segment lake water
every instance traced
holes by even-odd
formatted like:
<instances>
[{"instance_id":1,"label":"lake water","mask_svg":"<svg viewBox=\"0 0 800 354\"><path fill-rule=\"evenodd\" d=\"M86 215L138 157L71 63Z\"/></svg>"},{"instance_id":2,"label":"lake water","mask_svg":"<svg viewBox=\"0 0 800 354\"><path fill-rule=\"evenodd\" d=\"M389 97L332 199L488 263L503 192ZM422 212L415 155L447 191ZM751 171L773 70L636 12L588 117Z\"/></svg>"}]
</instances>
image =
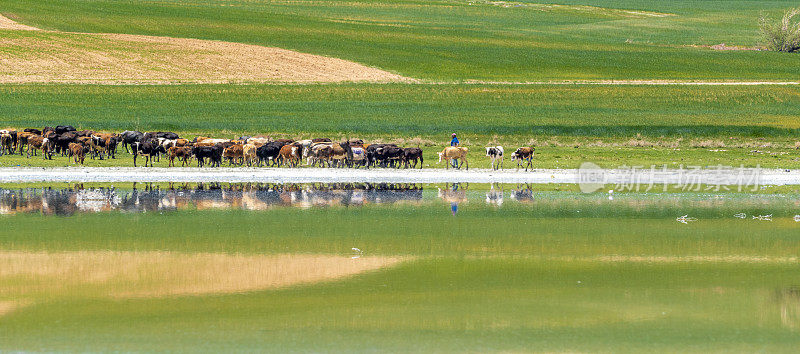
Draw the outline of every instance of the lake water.
<instances>
[{"instance_id":1,"label":"lake water","mask_svg":"<svg viewBox=\"0 0 800 354\"><path fill-rule=\"evenodd\" d=\"M525 185L261 185L231 184L128 185L102 188L0 188L0 350L56 351L251 350L539 351L793 351L800 343L800 200L798 195L655 193L610 194L544 191Z\"/></svg>"}]
</instances>

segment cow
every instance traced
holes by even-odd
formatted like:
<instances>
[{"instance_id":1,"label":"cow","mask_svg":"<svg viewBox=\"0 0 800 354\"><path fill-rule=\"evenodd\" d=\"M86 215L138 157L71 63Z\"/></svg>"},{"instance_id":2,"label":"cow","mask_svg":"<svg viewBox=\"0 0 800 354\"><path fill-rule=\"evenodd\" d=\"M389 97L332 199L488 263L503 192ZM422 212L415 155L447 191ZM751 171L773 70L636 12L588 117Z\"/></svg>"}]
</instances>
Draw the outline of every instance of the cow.
<instances>
[{"instance_id":1,"label":"cow","mask_svg":"<svg viewBox=\"0 0 800 354\"><path fill-rule=\"evenodd\" d=\"M196 146L192 147L192 154L198 161L198 167L203 167L205 164L205 159L208 158L211 167L219 167L221 163L223 149L221 145L215 145L213 146Z\"/></svg>"},{"instance_id":2,"label":"cow","mask_svg":"<svg viewBox=\"0 0 800 354\"><path fill-rule=\"evenodd\" d=\"M367 160L368 166L375 166L378 162L382 162L385 154L383 152L384 149L390 147L399 148L394 144L372 144L365 147L365 153Z\"/></svg>"},{"instance_id":3,"label":"cow","mask_svg":"<svg viewBox=\"0 0 800 354\"><path fill-rule=\"evenodd\" d=\"M491 168L494 170L501 169L504 158L504 150L502 146L492 146L490 147L486 147L486 156L490 158L491 162ZM497 161L497 166L495 165Z\"/></svg>"},{"instance_id":4,"label":"cow","mask_svg":"<svg viewBox=\"0 0 800 354\"><path fill-rule=\"evenodd\" d=\"M153 159L161 153L164 153L163 147L160 145L156 139L151 139L150 140L146 140L134 144L134 153L133 157L134 167L136 167L136 162L138 155L146 156L145 167L149 164L151 168L153 165Z\"/></svg>"},{"instance_id":5,"label":"cow","mask_svg":"<svg viewBox=\"0 0 800 354\"><path fill-rule=\"evenodd\" d=\"M424 161L422 148L405 148L403 151L403 156L402 161L405 167L405 168L409 168L411 160L414 163L412 168L416 168L417 163L419 160L420 169L422 169Z\"/></svg>"},{"instance_id":6,"label":"cow","mask_svg":"<svg viewBox=\"0 0 800 354\"><path fill-rule=\"evenodd\" d=\"M97 132L90 130L83 130L81 131L77 131L75 132L78 137L90 137Z\"/></svg>"},{"instance_id":7,"label":"cow","mask_svg":"<svg viewBox=\"0 0 800 354\"><path fill-rule=\"evenodd\" d=\"M295 155L295 152L298 151L298 147L293 144L288 144L282 146L279 151L279 155L278 158L279 164L294 167L298 164L299 160L298 156Z\"/></svg>"},{"instance_id":8,"label":"cow","mask_svg":"<svg viewBox=\"0 0 800 354\"><path fill-rule=\"evenodd\" d=\"M167 151L167 155L169 159L169 167L175 166L174 161L177 158L182 163L182 167L188 164L192 156L192 149L189 147L182 147L172 146Z\"/></svg>"},{"instance_id":9,"label":"cow","mask_svg":"<svg viewBox=\"0 0 800 354\"><path fill-rule=\"evenodd\" d=\"M373 161L380 164L383 167L400 167L400 163L404 155L404 149L392 144L393 145L387 145L376 148L372 157Z\"/></svg>"},{"instance_id":10,"label":"cow","mask_svg":"<svg viewBox=\"0 0 800 354\"><path fill-rule=\"evenodd\" d=\"M88 147L78 143L69 143L68 147L68 151L69 155L73 159L73 163L78 163L79 161L82 166L84 163L85 155L88 151Z\"/></svg>"},{"instance_id":11,"label":"cow","mask_svg":"<svg viewBox=\"0 0 800 354\"><path fill-rule=\"evenodd\" d=\"M257 163L258 158L256 153L257 151L257 146L254 144L248 143L243 146L243 158L248 167L251 167L255 163Z\"/></svg>"},{"instance_id":12,"label":"cow","mask_svg":"<svg viewBox=\"0 0 800 354\"><path fill-rule=\"evenodd\" d=\"M441 162L446 159L447 165L448 170L452 161L454 160L457 162L453 167L460 168L465 162L467 171L469 168L467 157L468 151L468 147L459 147L451 146L445 148L442 152L438 153L439 157L439 161L437 164ZM458 161L461 161L459 165Z\"/></svg>"},{"instance_id":13,"label":"cow","mask_svg":"<svg viewBox=\"0 0 800 354\"><path fill-rule=\"evenodd\" d=\"M31 155L31 151L33 148L33 154L35 157L37 149L41 151L44 159L52 159L50 151L51 144L48 138L45 138L41 136L36 135L28 138L27 141L28 145L27 154L28 159Z\"/></svg>"},{"instance_id":14,"label":"cow","mask_svg":"<svg viewBox=\"0 0 800 354\"><path fill-rule=\"evenodd\" d=\"M144 134L143 139L144 140L149 140L155 138L155 139L162 138L172 140L178 139L180 138L178 134L171 132L149 132Z\"/></svg>"},{"instance_id":15,"label":"cow","mask_svg":"<svg viewBox=\"0 0 800 354\"><path fill-rule=\"evenodd\" d=\"M0 129L0 134L8 134L11 136L12 150L12 154L15 150L16 152L17 140L17 131L14 129L2 129L1 131Z\"/></svg>"},{"instance_id":16,"label":"cow","mask_svg":"<svg viewBox=\"0 0 800 354\"><path fill-rule=\"evenodd\" d=\"M527 173L529 166L532 170L532 159L535 153L535 148L531 147L520 147L513 153L511 157L512 161L517 160L517 171L523 163L527 163L525 169Z\"/></svg>"},{"instance_id":17,"label":"cow","mask_svg":"<svg viewBox=\"0 0 800 354\"><path fill-rule=\"evenodd\" d=\"M101 137L96 136L92 134L88 143L92 159L99 157L100 160L103 160L107 152L107 148L105 140Z\"/></svg>"},{"instance_id":18,"label":"cow","mask_svg":"<svg viewBox=\"0 0 800 354\"><path fill-rule=\"evenodd\" d=\"M315 167L319 163L321 167L324 164L330 167L330 160L334 153L334 150L331 143L313 143L308 149L308 159L307 164L310 164Z\"/></svg>"},{"instance_id":19,"label":"cow","mask_svg":"<svg viewBox=\"0 0 800 354\"><path fill-rule=\"evenodd\" d=\"M20 156L24 155L23 154L24 148L28 143L28 139L31 137L36 136L40 136L34 132L23 131L25 132L18 133L17 136L17 143L16 145L19 150ZM34 129L29 129L32 130L36 130Z\"/></svg>"},{"instance_id":20,"label":"cow","mask_svg":"<svg viewBox=\"0 0 800 354\"><path fill-rule=\"evenodd\" d=\"M4 133L0 133L0 155L8 154L12 154L14 153L13 146L13 139L12 135L6 132L2 132Z\"/></svg>"},{"instance_id":21,"label":"cow","mask_svg":"<svg viewBox=\"0 0 800 354\"><path fill-rule=\"evenodd\" d=\"M123 146L127 152L131 152L128 147L133 145L134 143L141 142L144 136L143 132L135 131L128 131L126 130L119 135Z\"/></svg>"},{"instance_id":22,"label":"cow","mask_svg":"<svg viewBox=\"0 0 800 354\"><path fill-rule=\"evenodd\" d=\"M285 144L281 142L277 142L273 141L265 144L257 148L256 153L258 159L258 163L259 167L263 164L270 163L273 165L277 162L281 149Z\"/></svg>"},{"instance_id":23,"label":"cow","mask_svg":"<svg viewBox=\"0 0 800 354\"><path fill-rule=\"evenodd\" d=\"M31 133L35 135L41 135L42 133L42 131L38 129L32 128L27 128L23 130L23 132L30 133Z\"/></svg>"},{"instance_id":24,"label":"cow","mask_svg":"<svg viewBox=\"0 0 800 354\"><path fill-rule=\"evenodd\" d=\"M366 152L361 144L353 144L353 140L351 140L340 144L346 150L347 163L348 167L360 166L364 166L368 168L367 160L366 156Z\"/></svg>"},{"instance_id":25,"label":"cow","mask_svg":"<svg viewBox=\"0 0 800 354\"><path fill-rule=\"evenodd\" d=\"M273 141L271 138L267 137L258 136L256 137L252 137L246 140L246 144L250 144L259 147L265 144Z\"/></svg>"},{"instance_id":26,"label":"cow","mask_svg":"<svg viewBox=\"0 0 800 354\"><path fill-rule=\"evenodd\" d=\"M57 125L54 130L57 134L61 135L65 133L77 131L76 130L73 126L65 125L67 126Z\"/></svg>"},{"instance_id":27,"label":"cow","mask_svg":"<svg viewBox=\"0 0 800 354\"><path fill-rule=\"evenodd\" d=\"M224 148L222 157L229 160L229 166L231 166L235 163L240 165L243 164L243 145L236 144L234 143Z\"/></svg>"},{"instance_id":28,"label":"cow","mask_svg":"<svg viewBox=\"0 0 800 354\"><path fill-rule=\"evenodd\" d=\"M63 156L69 154L69 144L76 142L77 135L74 131L70 131L59 135L54 139L55 151Z\"/></svg>"}]
</instances>

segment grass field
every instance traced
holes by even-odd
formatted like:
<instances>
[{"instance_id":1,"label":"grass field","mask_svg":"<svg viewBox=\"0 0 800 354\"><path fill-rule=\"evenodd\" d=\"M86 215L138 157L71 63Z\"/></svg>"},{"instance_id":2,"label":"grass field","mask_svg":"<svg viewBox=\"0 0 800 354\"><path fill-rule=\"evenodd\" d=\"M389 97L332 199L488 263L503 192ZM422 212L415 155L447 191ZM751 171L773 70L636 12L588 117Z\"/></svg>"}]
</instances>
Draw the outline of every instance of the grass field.
<instances>
[{"instance_id":1,"label":"grass field","mask_svg":"<svg viewBox=\"0 0 800 354\"><path fill-rule=\"evenodd\" d=\"M46 29L81 32L102 32L155 35L219 40L273 46L350 60L420 79L456 81L469 79L514 81L580 79L663 79L782 80L795 77L800 73L793 55L747 51L718 51L691 46L719 44L753 46L758 42L757 20L761 11L776 14L797 4L791 1L674 1L660 2L640 1L561 1L562 6L547 6L528 1L494 3L486 1L439 0L435 1L390 0L372 1L276 1L265 2L208 0L198 1L121 2L110 0L44 0L33 3L9 0L0 2L0 12L22 23Z\"/></svg>"},{"instance_id":2,"label":"grass field","mask_svg":"<svg viewBox=\"0 0 800 354\"><path fill-rule=\"evenodd\" d=\"M20 307L0 317L0 342L4 349L56 351L243 350L299 351L304 350L494 351L512 350L587 351L675 351L734 350L791 351L797 344L796 253L796 223L785 217L793 212L792 198L734 196L709 203L707 197L634 196L609 203L603 196L541 192L530 204L506 204L499 208L478 202L461 203L457 217L450 214L449 203L310 209L276 209L264 212L232 211L182 211L158 213L118 213L78 214L68 218L26 214L2 217L4 226L0 234L0 258L9 252L68 256L82 251L85 271L92 275L82 287L39 283L49 270L2 270L0 280L0 305L12 301ZM92 257L93 252L146 256L158 252L186 258L181 264L210 255L243 257L276 254L351 256L351 247L360 247L366 256L401 256L407 260L402 264L336 281L231 294L119 297L133 285L107 277L118 269L104 257ZM733 212L760 213L770 211L777 215L774 222L734 219ZM183 266L164 269L168 279L187 279L195 271ZM688 225L676 223L673 216L685 211L702 219ZM140 270L142 286L154 275ZM36 291L49 284L51 292Z\"/></svg>"}]
</instances>

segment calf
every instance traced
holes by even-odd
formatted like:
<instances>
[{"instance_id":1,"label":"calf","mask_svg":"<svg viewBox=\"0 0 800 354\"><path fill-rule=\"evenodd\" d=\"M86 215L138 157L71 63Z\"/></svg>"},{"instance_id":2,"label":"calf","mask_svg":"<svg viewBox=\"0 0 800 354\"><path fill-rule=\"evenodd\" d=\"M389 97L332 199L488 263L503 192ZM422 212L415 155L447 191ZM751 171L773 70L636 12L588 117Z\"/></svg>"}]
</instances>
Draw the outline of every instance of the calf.
<instances>
[{"instance_id":1,"label":"calf","mask_svg":"<svg viewBox=\"0 0 800 354\"><path fill-rule=\"evenodd\" d=\"M486 147L486 156L491 159L491 168L494 170L502 168L502 164L504 157L504 150L502 146L494 146L492 147ZM497 161L497 167L495 164Z\"/></svg>"},{"instance_id":2,"label":"calf","mask_svg":"<svg viewBox=\"0 0 800 354\"><path fill-rule=\"evenodd\" d=\"M168 149L167 153L169 160L169 166L171 167L175 166L174 161L177 158L182 163L182 167L189 163L192 156L192 149L189 147L179 147L173 146Z\"/></svg>"},{"instance_id":3,"label":"calf","mask_svg":"<svg viewBox=\"0 0 800 354\"><path fill-rule=\"evenodd\" d=\"M69 143L68 148L69 156L73 158L73 163L78 163L79 161L82 166L84 163L85 155L88 151L88 147L78 143Z\"/></svg>"},{"instance_id":4,"label":"calf","mask_svg":"<svg viewBox=\"0 0 800 354\"><path fill-rule=\"evenodd\" d=\"M517 159L517 171L523 163L527 163L525 169L527 172L529 167L532 169L532 159L535 152L535 148L531 147L519 147L512 155L512 161Z\"/></svg>"},{"instance_id":5,"label":"calf","mask_svg":"<svg viewBox=\"0 0 800 354\"><path fill-rule=\"evenodd\" d=\"M461 165L466 164L468 171L468 162L467 158L468 148L466 147L456 147L452 146L450 147L446 147L442 152L438 153L439 157L439 161L437 164L441 162L446 159L447 165L448 170L452 161L455 160L456 162L461 161L459 165L457 162L454 166L460 169Z\"/></svg>"}]
</instances>

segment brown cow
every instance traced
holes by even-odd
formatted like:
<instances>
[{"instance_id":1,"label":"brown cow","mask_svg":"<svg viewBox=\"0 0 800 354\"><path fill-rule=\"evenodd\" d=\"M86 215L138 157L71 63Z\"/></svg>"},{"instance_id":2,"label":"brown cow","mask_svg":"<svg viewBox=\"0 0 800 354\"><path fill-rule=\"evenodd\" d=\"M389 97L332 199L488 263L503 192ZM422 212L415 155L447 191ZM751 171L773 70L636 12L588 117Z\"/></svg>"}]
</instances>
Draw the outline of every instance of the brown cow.
<instances>
[{"instance_id":1,"label":"brown cow","mask_svg":"<svg viewBox=\"0 0 800 354\"><path fill-rule=\"evenodd\" d=\"M532 159L535 153L535 148L531 147L520 147L513 153L511 158L513 162L513 160L517 160L517 171L523 163L527 162L525 169L527 172L529 167L532 169Z\"/></svg>"},{"instance_id":2,"label":"brown cow","mask_svg":"<svg viewBox=\"0 0 800 354\"><path fill-rule=\"evenodd\" d=\"M27 154L28 159L31 155L31 151L33 148L33 155L36 156L36 151L42 151L43 159L51 159L50 150L50 140L37 135L28 137L27 141L28 145Z\"/></svg>"},{"instance_id":3,"label":"brown cow","mask_svg":"<svg viewBox=\"0 0 800 354\"><path fill-rule=\"evenodd\" d=\"M438 153L439 157L439 161L437 164L442 162L442 160L446 160L447 164L447 168L449 169L452 160L456 160L457 164L456 163L455 167L460 169L461 165L466 164L467 171L469 167L467 157L468 151L468 147L459 147L451 146L445 148L442 152ZM460 164L457 163L461 160Z\"/></svg>"},{"instance_id":4,"label":"brown cow","mask_svg":"<svg viewBox=\"0 0 800 354\"><path fill-rule=\"evenodd\" d=\"M239 161L238 165L242 165L244 161L243 150L243 146L238 144L232 144L224 149L222 157L229 159L229 165L233 165L235 161Z\"/></svg>"},{"instance_id":5,"label":"brown cow","mask_svg":"<svg viewBox=\"0 0 800 354\"><path fill-rule=\"evenodd\" d=\"M19 149L20 156L21 155L23 155L24 148L28 143L28 139L33 136L37 136L39 135L31 132L21 132L17 134L17 144L16 144Z\"/></svg>"},{"instance_id":6,"label":"brown cow","mask_svg":"<svg viewBox=\"0 0 800 354\"><path fill-rule=\"evenodd\" d=\"M299 152L301 148L293 144L282 146L279 152L279 158L280 163L291 167L295 167L298 165L300 158Z\"/></svg>"},{"instance_id":7,"label":"brown cow","mask_svg":"<svg viewBox=\"0 0 800 354\"><path fill-rule=\"evenodd\" d=\"M13 146L13 138L11 134L7 133L4 133L0 134L0 155L6 154L12 154L14 153Z\"/></svg>"},{"instance_id":8,"label":"brown cow","mask_svg":"<svg viewBox=\"0 0 800 354\"><path fill-rule=\"evenodd\" d=\"M69 156L73 158L73 163L78 163L79 161L82 166L84 163L85 155L89 148L79 143L69 143L68 148L69 152Z\"/></svg>"},{"instance_id":9,"label":"brown cow","mask_svg":"<svg viewBox=\"0 0 800 354\"><path fill-rule=\"evenodd\" d=\"M243 147L243 154L244 162L246 162L248 167L252 166L253 163L258 161L257 153L257 148L258 146L249 142L245 145Z\"/></svg>"},{"instance_id":10,"label":"brown cow","mask_svg":"<svg viewBox=\"0 0 800 354\"><path fill-rule=\"evenodd\" d=\"M182 163L182 167L189 163L189 161L192 157L192 152L191 147L179 147L173 146L168 149L167 152L169 160L169 167L175 166L174 161L177 158Z\"/></svg>"}]
</instances>

